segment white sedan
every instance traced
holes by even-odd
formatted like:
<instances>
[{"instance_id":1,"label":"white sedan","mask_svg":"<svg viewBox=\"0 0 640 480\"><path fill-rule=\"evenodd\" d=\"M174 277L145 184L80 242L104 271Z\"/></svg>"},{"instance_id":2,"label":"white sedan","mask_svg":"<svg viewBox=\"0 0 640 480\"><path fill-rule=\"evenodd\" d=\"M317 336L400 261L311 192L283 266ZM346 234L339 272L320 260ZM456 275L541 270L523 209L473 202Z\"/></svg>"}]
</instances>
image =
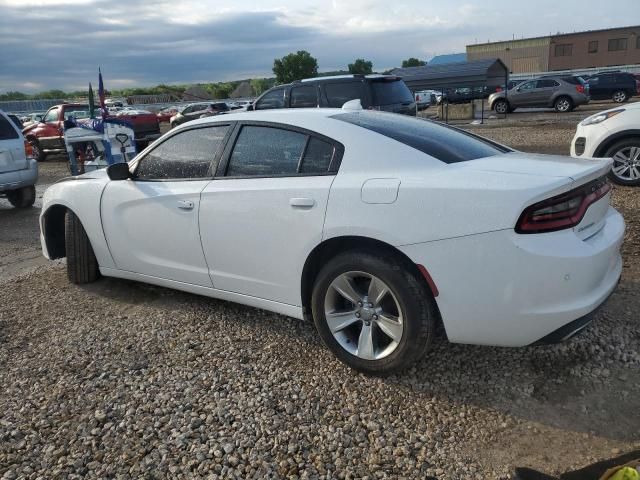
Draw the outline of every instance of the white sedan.
<instances>
[{"instance_id":1,"label":"white sedan","mask_svg":"<svg viewBox=\"0 0 640 480\"><path fill-rule=\"evenodd\" d=\"M610 188L605 179L612 160L586 160L521 153L450 127L401 115L353 109L287 109L232 114L193 121L169 132L127 164L121 164L55 184L46 191L41 217L41 237L44 255L51 259L66 257L70 282L89 283L102 275L140 281L245 304L301 319L312 318L323 341L341 361L363 372L383 374L402 369L424 355L440 323L450 342L511 346L556 342L570 337L589 324L590 315L614 290L621 274L620 248L624 231L623 217L610 206Z\"/></svg>"},{"instance_id":2,"label":"white sedan","mask_svg":"<svg viewBox=\"0 0 640 480\"><path fill-rule=\"evenodd\" d=\"M571 155L575 157L610 157L614 160L609 176L615 182L622 185L640 186L640 101L604 111L591 116L582 121L578 126L571 147Z\"/></svg>"}]
</instances>

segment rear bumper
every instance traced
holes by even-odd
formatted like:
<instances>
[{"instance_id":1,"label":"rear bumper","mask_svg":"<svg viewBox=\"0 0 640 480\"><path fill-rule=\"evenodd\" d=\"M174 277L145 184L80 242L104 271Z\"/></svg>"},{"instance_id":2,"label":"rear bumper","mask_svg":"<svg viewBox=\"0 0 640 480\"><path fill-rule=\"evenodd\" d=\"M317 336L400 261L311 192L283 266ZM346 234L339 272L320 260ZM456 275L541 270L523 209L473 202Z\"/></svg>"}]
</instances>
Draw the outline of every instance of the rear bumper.
<instances>
[{"instance_id":1,"label":"rear bumper","mask_svg":"<svg viewBox=\"0 0 640 480\"><path fill-rule=\"evenodd\" d=\"M572 230L532 235L518 235L512 229L422 244L400 247L414 262L425 266L439 290L439 295L436 299L449 340L453 342L505 346L526 346L553 336L554 332L591 313L606 300L616 287L622 271L622 260L619 252L624 233L624 223L620 213L609 207L603 227L588 239L582 239Z\"/></svg>"},{"instance_id":2,"label":"rear bumper","mask_svg":"<svg viewBox=\"0 0 640 480\"><path fill-rule=\"evenodd\" d=\"M37 182L38 174L38 165L36 159L28 159L28 168L26 169L0 173L0 193L17 189L33 185Z\"/></svg>"}]
</instances>

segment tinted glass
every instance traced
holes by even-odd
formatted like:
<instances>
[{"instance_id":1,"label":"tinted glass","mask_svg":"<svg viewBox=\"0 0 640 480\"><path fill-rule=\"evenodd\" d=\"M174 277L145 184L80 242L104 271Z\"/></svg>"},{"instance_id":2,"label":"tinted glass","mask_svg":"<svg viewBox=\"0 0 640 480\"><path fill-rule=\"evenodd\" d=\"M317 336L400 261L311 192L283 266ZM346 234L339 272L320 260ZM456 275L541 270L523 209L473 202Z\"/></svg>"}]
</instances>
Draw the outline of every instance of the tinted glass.
<instances>
[{"instance_id":1,"label":"tinted glass","mask_svg":"<svg viewBox=\"0 0 640 480\"><path fill-rule=\"evenodd\" d=\"M291 93L291 108L318 107L317 94L317 87L314 85L307 85L292 88Z\"/></svg>"},{"instance_id":2,"label":"tinted glass","mask_svg":"<svg viewBox=\"0 0 640 480\"><path fill-rule=\"evenodd\" d=\"M15 115L8 115L9 118L13 123L19 130L22 130L22 123L19 118Z\"/></svg>"},{"instance_id":3,"label":"tinted glass","mask_svg":"<svg viewBox=\"0 0 640 480\"><path fill-rule=\"evenodd\" d=\"M559 85L559 83L554 80L548 79L542 79L544 80L539 80L537 83L537 88L548 88L555 87Z\"/></svg>"},{"instance_id":4,"label":"tinted glass","mask_svg":"<svg viewBox=\"0 0 640 480\"><path fill-rule=\"evenodd\" d=\"M334 152L334 147L329 143L313 137L310 137L300 169L300 173L307 174L322 174L328 172Z\"/></svg>"},{"instance_id":5,"label":"tinted glass","mask_svg":"<svg viewBox=\"0 0 640 480\"><path fill-rule=\"evenodd\" d=\"M43 122L48 122L46 123L58 121L58 108L54 108L47 112Z\"/></svg>"},{"instance_id":6,"label":"tinted glass","mask_svg":"<svg viewBox=\"0 0 640 480\"><path fill-rule=\"evenodd\" d=\"M264 97L256 104L256 109L267 109L284 108L284 89L277 89L270 92L266 93Z\"/></svg>"},{"instance_id":7,"label":"tinted glass","mask_svg":"<svg viewBox=\"0 0 640 480\"><path fill-rule=\"evenodd\" d=\"M227 176L260 176L283 175L293 175L297 173L299 163L305 147L307 136L300 133L277 128L254 126L243 126L234 147L228 167Z\"/></svg>"},{"instance_id":8,"label":"tinted glass","mask_svg":"<svg viewBox=\"0 0 640 480\"><path fill-rule=\"evenodd\" d=\"M179 179L206 178L210 176L209 168L218 151L221 147L225 136L228 130L229 126L216 126L189 130L176 134L159 145L143 158L141 160L136 171L136 177L145 180Z\"/></svg>"},{"instance_id":9,"label":"tinted glass","mask_svg":"<svg viewBox=\"0 0 640 480\"><path fill-rule=\"evenodd\" d=\"M350 82L332 83L328 83L324 85L325 92L327 97L329 107L340 108L348 101L356 99L360 99L363 106L365 106L366 102L364 86L362 82L352 81Z\"/></svg>"},{"instance_id":10,"label":"tinted glass","mask_svg":"<svg viewBox=\"0 0 640 480\"><path fill-rule=\"evenodd\" d=\"M584 79L583 81L581 77L574 76L571 76L567 77L563 77L562 80L568 83L573 85L577 85L584 84Z\"/></svg>"},{"instance_id":11,"label":"tinted glass","mask_svg":"<svg viewBox=\"0 0 640 480\"><path fill-rule=\"evenodd\" d=\"M0 115L0 140L4 140L15 139L19 138L18 133L12 124L10 120L7 119L4 115Z\"/></svg>"},{"instance_id":12,"label":"tinted glass","mask_svg":"<svg viewBox=\"0 0 640 480\"><path fill-rule=\"evenodd\" d=\"M497 155L510 151L474 135L449 127L432 122L405 116L379 112L347 113L335 115L332 118L350 123L375 132L395 140L420 151L446 163L453 163Z\"/></svg>"},{"instance_id":13,"label":"tinted glass","mask_svg":"<svg viewBox=\"0 0 640 480\"><path fill-rule=\"evenodd\" d=\"M413 102L412 94L402 79L392 81L374 81L371 83L373 92L373 101L375 105L384 105L402 103Z\"/></svg>"},{"instance_id":14,"label":"tinted glass","mask_svg":"<svg viewBox=\"0 0 640 480\"><path fill-rule=\"evenodd\" d=\"M531 81L523 83L517 87L520 89L521 90L529 90L534 89L537 83L537 81Z\"/></svg>"}]
</instances>

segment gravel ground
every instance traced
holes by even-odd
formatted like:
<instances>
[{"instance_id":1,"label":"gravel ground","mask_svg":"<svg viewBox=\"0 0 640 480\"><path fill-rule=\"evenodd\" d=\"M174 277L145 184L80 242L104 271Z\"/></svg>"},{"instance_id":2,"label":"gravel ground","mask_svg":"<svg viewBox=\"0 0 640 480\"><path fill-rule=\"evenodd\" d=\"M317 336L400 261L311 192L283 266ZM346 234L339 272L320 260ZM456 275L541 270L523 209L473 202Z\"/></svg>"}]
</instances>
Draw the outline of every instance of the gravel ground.
<instances>
[{"instance_id":1,"label":"gravel ground","mask_svg":"<svg viewBox=\"0 0 640 480\"><path fill-rule=\"evenodd\" d=\"M420 364L402 375L381 379L356 374L340 364L320 343L312 325L259 310L133 282L105 278L86 287L68 285L62 263L25 268L0 281L0 478L372 478L507 479L514 466L529 466L556 473L640 447L640 332L637 327L640 289L639 224L640 190L616 187L613 202L625 215L629 227L624 248L625 266L621 284L586 333L565 344L547 347L506 349L447 344L442 338ZM531 135L514 130L512 137L496 128L481 127L485 135L503 136L502 141L519 149L531 143ZM10 238L0 227L0 254L21 243L37 243L25 238L38 227L30 225ZM556 151L567 150L566 140L551 125L542 135ZM0 204L0 224L18 219L6 215Z\"/></svg>"}]
</instances>

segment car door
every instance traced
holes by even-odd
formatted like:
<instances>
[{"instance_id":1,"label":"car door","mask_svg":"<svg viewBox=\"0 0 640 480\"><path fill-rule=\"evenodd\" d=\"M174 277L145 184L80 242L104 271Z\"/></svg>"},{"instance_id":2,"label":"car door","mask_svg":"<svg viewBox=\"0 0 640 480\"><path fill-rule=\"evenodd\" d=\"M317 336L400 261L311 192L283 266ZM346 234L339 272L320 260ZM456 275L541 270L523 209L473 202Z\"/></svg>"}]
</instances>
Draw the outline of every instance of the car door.
<instances>
[{"instance_id":1,"label":"car door","mask_svg":"<svg viewBox=\"0 0 640 480\"><path fill-rule=\"evenodd\" d=\"M558 82L552 79L539 79L536 83L535 88L531 90L530 103L533 106L546 107L551 106L554 93L560 86Z\"/></svg>"},{"instance_id":2,"label":"car door","mask_svg":"<svg viewBox=\"0 0 640 480\"><path fill-rule=\"evenodd\" d=\"M291 88L290 97L290 108L315 108L319 106L318 91L317 84L313 83L312 84L295 86Z\"/></svg>"},{"instance_id":3,"label":"car door","mask_svg":"<svg viewBox=\"0 0 640 480\"><path fill-rule=\"evenodd\" d=\"M48 110L43 119L43 124L38 126L38 141L42 149L63 149L64 145L62 139L62 122L60 114L61 107L57 106Z\"/></svg>"},{"instance_id":4,"label":"car door","mask_svg":"<svg viewBox=\"0 0 640 480\"><path fill-rule=\"evenodd\" d=\"M118 269L159 278L208 287L212 286L201 243L198 223L200 211L200 193L213 177L213 170L231 130L230 125L202 126L180 131L164 140L132 164L133 178L129 180L108 182L102 197L101 210L104 231L111 254Z\"/></svg>"},{"instance_id":5,"label":"car door","mask_svg":"<svg viewBox=\"0 0 640 480\"><path fill-rule=\"evenodd\" d=\"M25 169L27 168L27 161L24 148L24 139L17 128L8 117L0 112L0 174L2 173Z\"/></svg>"},{"instance_id":6,"label":"car door","mask_svg":"<svg viewBox=\"0 0 640 480\"><path fill-rule=\"evenodd\" d=\"M511 104L515 107L531 106L532 100L532 93L536 86L537 80L533 80L531 81L525 82L518 86L512 91L508 91L508 99Z\"/></svg>"},{"instance_id":7,"label":"car door","mask_svg":"<svg viewBox=\"0 0 640 480\"><path fill-rule=\"evenodd\" d=\"M256 102L254 109L257 110L286 108L285 98L285 94L286 90L283 88L277 88L267 92L258 100Z\"/></svg>"},{"instance_id":8,"label":"car door","mask_svg":"<svg viewBox=\"0 0 640 480\"><path fill-rule=\"evenodd\" d=\"M245 122L238 126L234 141L230 142L218 175L202 192L200 223L202 241L213 284L216 289L267 299L291 305L300 305L300 282L303 265L308 254L321 240L328 195L343 149L341 144L320 135L291 127L257 122Z\"/></svg>"}]
</instances>

